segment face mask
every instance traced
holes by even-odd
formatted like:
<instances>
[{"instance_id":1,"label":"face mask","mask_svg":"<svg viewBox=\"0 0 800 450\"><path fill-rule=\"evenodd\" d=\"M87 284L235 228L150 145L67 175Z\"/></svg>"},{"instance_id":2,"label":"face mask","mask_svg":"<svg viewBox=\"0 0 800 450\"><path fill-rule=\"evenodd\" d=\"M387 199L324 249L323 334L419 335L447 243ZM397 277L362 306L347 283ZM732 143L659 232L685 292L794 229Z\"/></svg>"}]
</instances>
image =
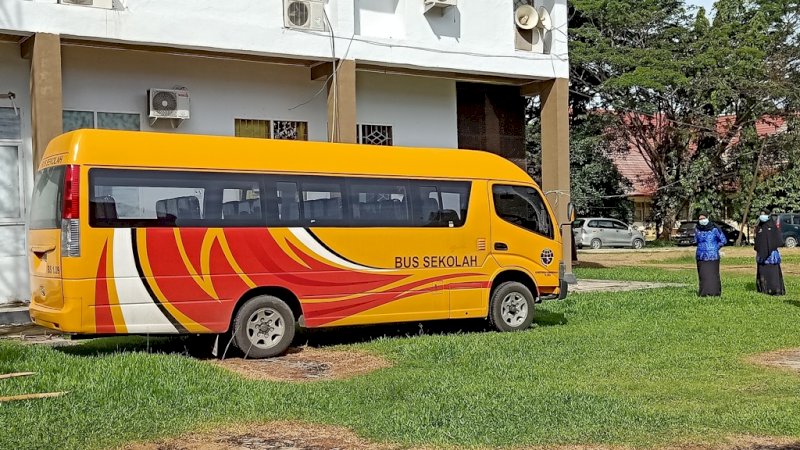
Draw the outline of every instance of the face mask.
<instances>
[{"instance_id":1,"label":"face mask","mask_svg":"<svg viewBox=\"0 0 800 450\"><path fill-rule=\"evenodd\" d=\"M705 226L709 224L709 220L707 219L700 219L699 222L700 225Z\"/></svg>"},{"instance_id":2,"label":"face mask","mask_svg":"<svg viewBox=\"0 0 800 450\"><path fill-rule=\"evenodd\" d=\"M759 220L762 222L765 222L769 220L769 216L763 214L759 216Z\"/></svg>"}]
</instances>

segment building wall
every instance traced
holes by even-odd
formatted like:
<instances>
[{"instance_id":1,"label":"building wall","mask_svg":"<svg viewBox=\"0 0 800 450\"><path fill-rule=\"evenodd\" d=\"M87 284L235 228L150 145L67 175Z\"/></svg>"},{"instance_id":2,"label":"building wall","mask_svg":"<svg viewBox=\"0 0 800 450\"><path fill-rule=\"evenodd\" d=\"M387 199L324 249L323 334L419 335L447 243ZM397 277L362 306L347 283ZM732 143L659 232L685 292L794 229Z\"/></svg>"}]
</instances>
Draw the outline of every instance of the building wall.
<instances>
[{"instance_id":1,"label":"building wall","mask_svg":"<svg viewBox=\"0 0 800 450\"><path fill-rule=\"evenodd\" d=\"M456 8L448 8L443 15L437 9L423 15L423 0L328 0L327 9L333 31L337 56L382 65L545 79L568 76L566 28L567 16L566 0L542 0L535 3L550 8L557 30L552 33L552 48L549 55L514 50L513 0L461 0ZM0 32L24 33L45 32L94 40L116 41L174 47L305 58L323 60L332 57L329 33L291 30L283 27L283 1L219 0L115 0L124 9L111 11L70 5L59 5L56 0L3 0L0 4Z\"/></svg>"},{"instance_id":2,"label":"building wall","mask_svg":"<svg viewBox=\"0 0 800 450\"><path fill-rule=\"evenodd\" d=\"M323 81L310 81L308 70L301 67L170 55L156 53L72 47L64 47L62 53L64 110L83 110L109 112L139 112L142 116L142 130L199 134L234 135L234 118L309 121L309 140L324 141L327 135L326 96ZM174 130L168 121L160 121L151 127L148 120L147 88L185 87L190 92L191 118ZM309 103L295 109L290 109L310 99Z\"/></svg>"},{"instance_id":3,"label":"building wall","mask_svg":"<svg viewBox=\"0 0 800 450\"><path fill-rule=\"evenodd\" d=\"M407 146L458 148L455 81L451 80L360 72L357 75L356 115L358 124L392 125L395 146Z\"/></svg>"},{"instance_id":4,"label":"building wall","mask_svg":"<svg viewBox=\"0 0 800 450\"><path fill-rule=\"evenodd\" d=\"M3 178L0 182L0 202L15 202L22 190L23 198L20 207L20 219L27 218L30 194L32 188L31 120L30 115L29 80L30 66L29 61L23 60L20 56L19 46L14 44L0 44L0 93L12 92L16 95L15 102L18 109L21 126L21 139L13 141L0 141L0 146L6 147L15 146L19 148L21 158L17 167L2 166L0 173ZM30 297L27 266L26 239L25 227L21 220L3 219L0 225L0 286L0 304L26 299ZM15 182L9 181L8 170L21 174L21 179ZM0 100L0 107L12 107L12 102L8 100Z\"/></svg>"}]
</instances>

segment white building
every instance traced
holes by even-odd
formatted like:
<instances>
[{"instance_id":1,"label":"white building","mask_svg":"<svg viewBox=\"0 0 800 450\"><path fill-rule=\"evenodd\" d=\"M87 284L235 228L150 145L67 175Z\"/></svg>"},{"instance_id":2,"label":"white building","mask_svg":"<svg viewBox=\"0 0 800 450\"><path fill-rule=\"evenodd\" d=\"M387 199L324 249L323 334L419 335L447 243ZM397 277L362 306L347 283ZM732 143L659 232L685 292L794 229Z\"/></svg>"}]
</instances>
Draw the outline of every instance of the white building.
<instances>
[{"instance_id":1,"label":"white building","mask_svg":"<svg viewBox=\"0 0 800 450\"><path fill-rule=\"evenodd\" d=\"M535 8L548 11L550 18L519 28L514 19L524 22L527 14L515 15L523 0L0 0L0 240L0 302L29 299L25 225L34 172L49 139L66 130L82 127L117 128L150 131L365 142L404 146L475 148L497 152L524 165L524 108L526 95L543 95L544 190L568 192L567 105L567 0L535 0ZM183 121L160 120L151 123L148 89L183 89L190 95L190 119ZM567 202L562 194L557 208L565 216Z\"/></svg>"}]
</instances>

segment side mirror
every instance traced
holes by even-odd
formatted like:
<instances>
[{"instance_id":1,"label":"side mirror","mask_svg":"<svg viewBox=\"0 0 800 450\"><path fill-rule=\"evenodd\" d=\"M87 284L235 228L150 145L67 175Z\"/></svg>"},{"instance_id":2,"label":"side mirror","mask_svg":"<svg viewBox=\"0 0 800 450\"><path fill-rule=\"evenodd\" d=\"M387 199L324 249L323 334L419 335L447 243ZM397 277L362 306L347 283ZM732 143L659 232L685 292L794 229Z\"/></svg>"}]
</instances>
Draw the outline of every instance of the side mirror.
<instances>
[{"instance_id":1,"label":"side mirror","mask_svg":"<svg viewBox=\"0 0 800 450\"><path fill-rule=\"evenodd\" d=\"M567 216L568 220L570 223L574 222L576 218L575 215L575 210L574 206L572 202L569 202L567 206Z\"/></svg>"}]
</instances>

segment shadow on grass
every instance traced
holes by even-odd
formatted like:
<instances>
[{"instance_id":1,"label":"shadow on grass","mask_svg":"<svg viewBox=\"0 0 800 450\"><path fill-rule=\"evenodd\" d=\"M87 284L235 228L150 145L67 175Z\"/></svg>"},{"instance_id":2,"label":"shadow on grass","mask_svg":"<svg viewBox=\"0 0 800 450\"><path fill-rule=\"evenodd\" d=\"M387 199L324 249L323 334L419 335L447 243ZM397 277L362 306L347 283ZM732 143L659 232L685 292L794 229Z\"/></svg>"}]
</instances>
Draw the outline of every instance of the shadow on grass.
<instances>
[{"instance_id":1,"label":"shadow on grass","mask_svg":"<svg viewBox=\"0 0 800 450\"><path fill-rule=\"evenodd\" d=\"M495 332L486 319L467 319L465 320L447 320L423 322L415 322L347 327L304 329L299 331L294 343L296 345L307 345L313 347L323 347L337 345L369 342L378 338L398 338L431 335L442 335L484 333ZM563 314L546 311L536 307L534 317L534 326L554 326L566 324L567 320Z\"/></svg>"},{"instance_id":2,"label":"shadow on grass","mask_svg":"<svg viewBox=\"0 0 800 450\"><path fill-rule=\"evenodd\" d=\"M185 337L169 337L121 336L103 337L81 340L74 345L60 346L53 349L56 351L75 356L96 356L120 353L140 352L166 354L188 354L187 347L187 341Z\"/></svg>"},{"instance_id":3,"label":"shadow on grass","mask_svg":"<svg viewBox=\"0 0 800 450\"><path fill-rule=\"evenodd\" d=\"M780 444L755 444L751 446L739 446L735 447L745 450L800 450L800 442L794 442L796 443Z\"/></svg>"},{"instance_id":4,"label":"shadow on grass","mask_svg":"<svg viewBox=\"0 0 800 450\"><path fill-rule=\"evenodd\" d=\"M597 262L579 261L574 263L574 266L581 269L585 268L598 269L606 269L612 267Z\"/></svg>"},{"instance_id":5,"label":"shadow on grass","mask_svg":"<svg viewBox=\"0 0 800 450\"><path fill-rule=\"evenodd\" d=\"M495 332L486 319L467 319L465 320L448 320L340 327L298 329L292 346L307 346L320 348L338 345L353 344L369 342L379 338L399 338L419 336L484 333ZM211 352L216 334L195 336L156 337L132 336L100 337L86 340L75 345L59 347L54 350L70 355L91 357L121 353L140 352L191 356L201 358L212 358ZM535 308L534 327L566 325L565 315ZM219 353L222 354L229 342L230 335L221 335L219 342ZM225 356L235 356L237 352L231 346Z\"/></svg>"},{"instance_id":6,"label":"shadow on grass","mask_svg":"<svg viewBox=\"0 0 800 450\"><path fill-rule=\"evenodd\" d=\"M797 307L800 307L800 301L794 300L785 300L784 303Z\"/></svg>"}]
</instances>

